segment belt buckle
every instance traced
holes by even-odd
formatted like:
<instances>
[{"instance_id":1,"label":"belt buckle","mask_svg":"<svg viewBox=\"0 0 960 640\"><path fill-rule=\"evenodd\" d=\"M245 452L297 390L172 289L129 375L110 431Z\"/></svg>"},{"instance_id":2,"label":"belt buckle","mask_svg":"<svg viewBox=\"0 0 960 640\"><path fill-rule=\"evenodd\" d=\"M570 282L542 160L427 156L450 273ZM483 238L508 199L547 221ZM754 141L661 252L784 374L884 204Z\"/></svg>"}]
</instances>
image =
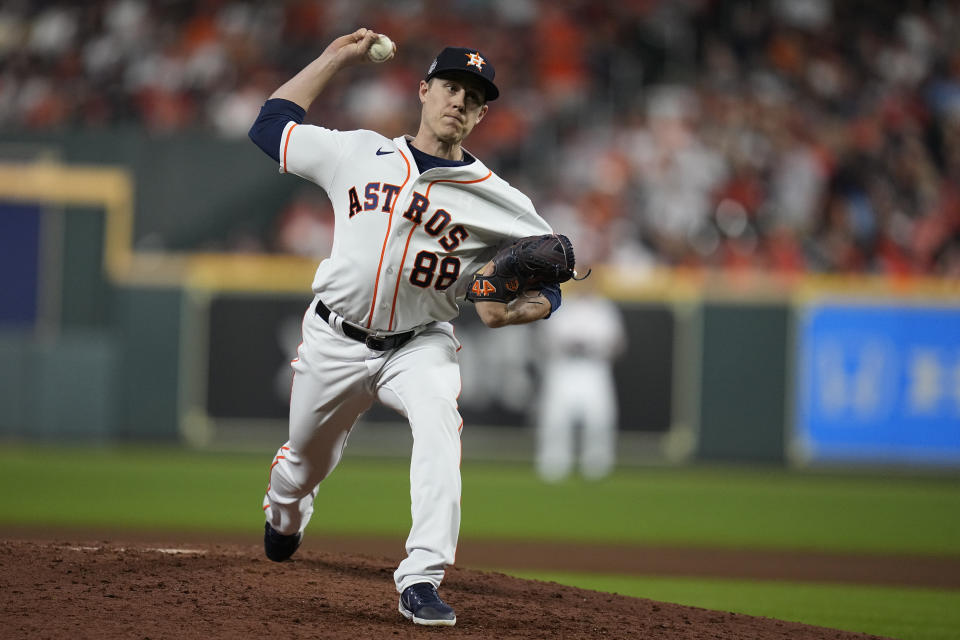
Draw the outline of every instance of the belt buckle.
<instances>
[{"instance_id":1,"label":"belt buckle","mask_svg":"<svg viewBox=\"0 0 960 640\"><path fill-rule=\"evenodd\" d=\"M374 350L383 351L389 350L386 346L390 336L382 336L378 330L374 333L368 334L365 340L365 345L369 348Z\"/></svg>"}]
</instances>

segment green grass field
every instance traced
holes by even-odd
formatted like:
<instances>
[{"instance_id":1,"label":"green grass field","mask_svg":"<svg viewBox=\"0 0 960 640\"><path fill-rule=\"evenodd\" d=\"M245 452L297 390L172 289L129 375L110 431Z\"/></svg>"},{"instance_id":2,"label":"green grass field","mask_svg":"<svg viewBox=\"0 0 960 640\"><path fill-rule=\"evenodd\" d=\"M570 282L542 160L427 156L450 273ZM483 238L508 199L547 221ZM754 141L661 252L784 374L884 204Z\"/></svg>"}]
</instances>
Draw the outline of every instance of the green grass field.
<instances>
[{"instance_id":1,"label":"green grass field","mask_svg":"<svg viewBox=\"0 0 960 640\"><path fill-rule=\"evenodd\" d=\"M956 476L791 472L778 469L724 468L649 468L622 470L599 484L574 480L558 485L543 485L526 466L465 463L462 535L478 538L514 538L748 548L960 555L960 484ZM109 530L256 532L262 520L260 505L271 455L212 454L171 449L8 447L0 447L0 479L4 487L0 524L36 527L87 527ZM592 589L886 635L909 640L960 638L960 591L718 580L555 574L523 575ZM406 460L348 458L326 483L319 499L336 506L337 519L311 521L311 531L345 534L405 536L409 523Z\"/></svg>"},{"instance_id":2,"label":"green grass field","mask_svg":"<svg viewBox=\"0 0 960 640\"><path fill-rule=\"evenodd\" d=\"M867 586L694 578L633 577L561 573L534 573L513 571L513 575L571 585L583 588L725 611L730 611L853 631L867 632L901 639L955 640L960 632L960 591L940 591L932 589Z\"/></svg>"}]
</instances>

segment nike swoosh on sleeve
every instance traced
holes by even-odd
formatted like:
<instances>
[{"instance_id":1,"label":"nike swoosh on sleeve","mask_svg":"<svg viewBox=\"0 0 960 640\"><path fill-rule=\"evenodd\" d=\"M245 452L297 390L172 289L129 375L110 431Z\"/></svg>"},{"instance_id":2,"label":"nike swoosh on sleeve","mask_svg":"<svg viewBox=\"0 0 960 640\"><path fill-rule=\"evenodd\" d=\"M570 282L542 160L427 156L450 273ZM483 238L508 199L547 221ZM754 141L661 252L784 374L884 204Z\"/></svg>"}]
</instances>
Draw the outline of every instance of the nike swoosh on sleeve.
<instances>
[{"instance_id":1,"label":"nike swoosh on sleeve","mask_svg":"<svg viewBox=\"0 0 960 640\"><path fill-rule=\"evenodd\" d=\"M393 153L393 151L383 151L381 146L376 152L376 155L379 156Z\"/></svg>"}]
</instances>

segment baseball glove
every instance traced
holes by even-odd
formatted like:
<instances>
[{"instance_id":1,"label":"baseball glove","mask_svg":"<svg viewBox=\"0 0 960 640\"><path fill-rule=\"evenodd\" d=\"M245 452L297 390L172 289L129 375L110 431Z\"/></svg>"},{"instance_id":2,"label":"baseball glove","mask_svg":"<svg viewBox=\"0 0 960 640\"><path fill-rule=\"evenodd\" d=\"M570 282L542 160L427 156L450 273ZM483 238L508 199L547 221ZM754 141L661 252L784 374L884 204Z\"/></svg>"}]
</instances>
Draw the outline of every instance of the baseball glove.
<instances>
[{"instance_id":1,"label":"baseball glove","mask_svg":"<svg viewBox=\"0 0 960 640\"><path fill-rule=\"evenodd\" d=\"M567 236L559 234L544 234L544 235L525 237L500 250L493 258L494 270L490 275L476 274L466 296L466 300L508 302L519 296L522 292L548 285L562 283L576 277L574 252L572 244Z\"/></svg>"}]
</instances>

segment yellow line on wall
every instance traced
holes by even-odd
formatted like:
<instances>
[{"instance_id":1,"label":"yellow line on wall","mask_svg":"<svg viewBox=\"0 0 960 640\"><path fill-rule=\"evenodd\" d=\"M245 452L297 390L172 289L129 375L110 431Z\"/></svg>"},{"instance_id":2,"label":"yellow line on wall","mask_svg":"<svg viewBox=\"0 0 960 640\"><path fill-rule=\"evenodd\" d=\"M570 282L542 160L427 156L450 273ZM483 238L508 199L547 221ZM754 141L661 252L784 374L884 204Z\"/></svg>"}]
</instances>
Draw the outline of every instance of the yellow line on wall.
<instances>
[{"instance_id":1,"label":"yellow line on wall","mask_svg":"<svg viewBox=\"0 0 960 640\"><path fill-rule=\"evenodd\" d=\"M109 277L114 280L120 280L129 268L132 260L133 206L133 181L128 170L107 167L67 166L46 162L28 164L0 163L0 197L11 200L54 204L102 207L106 214L105 234L104 267Z\"/></svg>"},{"instance_id":2,"label":"yellow line on wall","mask_svg":"<svg viewBox=\"0 0 960 640\"><path fill-rule=\"evenodd\" d=\"M212 290L295 291L308 293L316 266L316 260L286 255L267 255L158 252L134 252L133 245L134 179L131 172L124 167L67 165L47 162L27 163L0 162L0 198L12 201L102 208L105 213L103 268L110 281L119 284L143 286L189 287Z\"/></svg>"},{"instance_id":3,"label":"yellow line on wall","mask_svg":"<svg viewBox=\"0 0 960 640\"><path fill-rule=\"evenodd\" d=\"M318 260L290 255L266 254L237 254L199 253L190 255L188 259L187 277L184 284L190 288L213 291L244 291L298 293L310 296L311 286Z\"/></svg>"}]
</instances>

